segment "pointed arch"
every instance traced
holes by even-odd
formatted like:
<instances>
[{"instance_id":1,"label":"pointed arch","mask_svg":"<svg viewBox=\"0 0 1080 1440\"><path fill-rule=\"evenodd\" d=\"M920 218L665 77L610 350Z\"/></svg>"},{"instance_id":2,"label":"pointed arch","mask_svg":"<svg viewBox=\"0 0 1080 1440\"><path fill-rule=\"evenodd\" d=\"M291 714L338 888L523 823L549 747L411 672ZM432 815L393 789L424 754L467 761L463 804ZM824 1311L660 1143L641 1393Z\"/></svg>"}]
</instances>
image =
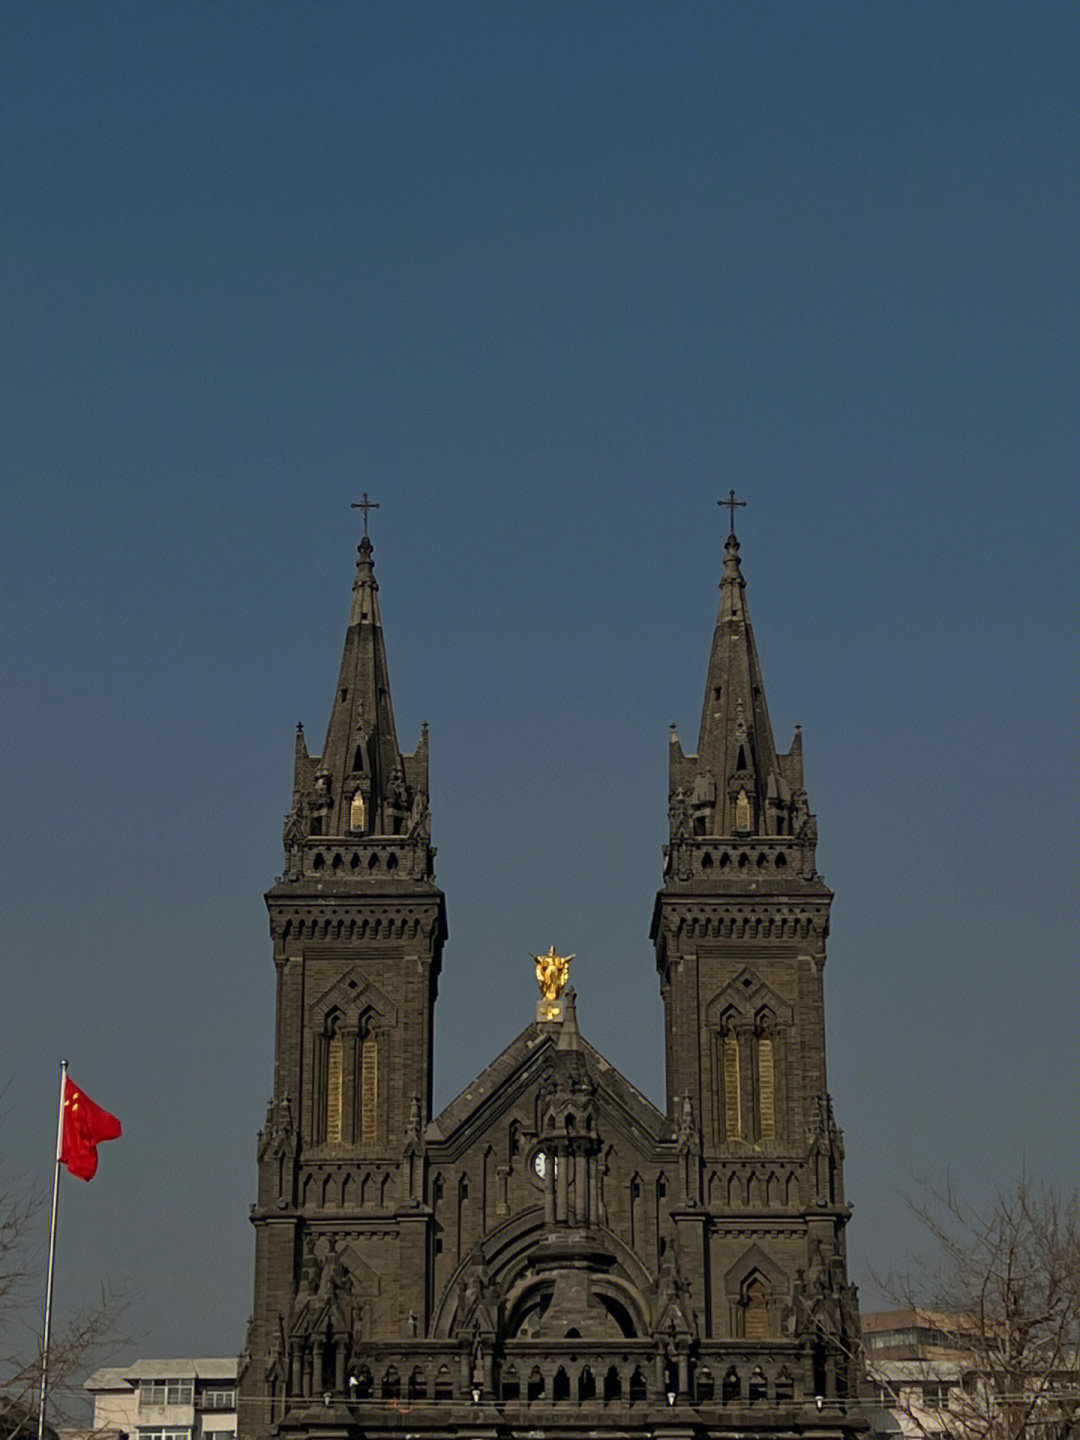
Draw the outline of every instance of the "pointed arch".
<instances>
[{"instance_id":1,"label":"pointed arch","mask_svg":"<svg viewBox=\"0 0 1080 1440\"><path fill-rule=\"evenodd\" d=\"M359 1103L360 1113L359 1133L361 1142L366 1145L374 1145L378 1139L379 1053L379 1039L370 1011L361 1022L360 1033L360 1066Z\"/></svg>"},{"instance_id":2,"label":"pointed arch","mask_svg":"<svg viewBox=\"0 0 1080 1440\"><path fill-rule=\"evenodd\" d=\"M763 1277L756 1273L745 1285L741 1299L743 1321L742 1326L743 1339L756 1341L769 1339L770 1330L769 1317L769 1289Z\"/></svg>"},{"instance_id":3,"label":"pointed arch","mask_svg":"<svg viewBox=\"0 0 1080 1440\"><path fill-rule=\"evenodd\" d=\"M738 1035L729 1019L721 1030L724 1137L727 1141L739 1140L742 1136L740 1052Z\"/></svg>"},{"instance_id":4,"label":"pointed arch","mask_svg":"<svg viewBox=\"0 0 1080 1440\"><path fill-rule=\"evenodd\" d=\"M322 1062L319 1138L326 1143L337 1144L342 1140L344 1077L344 1052L343 1019L341 1012L335 1008L327 1015L321 1040Z\"/></svg>"}]
</instances>

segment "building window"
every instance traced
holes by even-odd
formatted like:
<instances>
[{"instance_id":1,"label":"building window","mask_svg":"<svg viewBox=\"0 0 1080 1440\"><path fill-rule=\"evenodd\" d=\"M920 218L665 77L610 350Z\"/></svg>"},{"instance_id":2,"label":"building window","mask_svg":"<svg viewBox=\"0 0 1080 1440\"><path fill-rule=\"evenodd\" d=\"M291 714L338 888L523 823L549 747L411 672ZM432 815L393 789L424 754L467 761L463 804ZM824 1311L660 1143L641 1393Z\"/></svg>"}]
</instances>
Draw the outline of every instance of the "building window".
<instances>
[{"instance_id":1,"label":"building window","mask_svg":"<svg viewBox=\"0 0 1080 1440\"><path fill-rule=\"evenodd\" d=\"M205 1409L226 1410L235 1408L236 1400L236 1393L234 1388L215 1388L202 1391L200 1399L201 1406ZM220 1432L214 1431L215 1436L226 1434L228 1432Z\"/></svg>"},{"instance_id":2,"label":"building window","mask_svg":"<svg viewBox=\"0 0 1080 1440\"><path fill-rule=\"evenodd\" d=\"M338 1018L334 1016L327 1042L325 1139L331 1143L340 1143L342 1138L343 1056L343 1041L340 1031Z\"/></svg>"},{"instance_id":3,"label":"building window","mask_svg":"<svg viewBox=\"0 0 1080 1440\"><path fill-rule=\"evenodd\" d=\"M726 1140L736 1140L741 1138L740 1062L738 1036L729 1028L722 1036L723 1066L724 1117L724 1132Z\"/></svg>"},{"instance_id":4,"label":"building window","mask_svg":"<svg viewBox=\"0 0 1080 1440\"><path fill-rule=\"evenodd\" d=\"M138 1427L138 1440L192 1440L192 1431L190 1427L172 1427L150 1428Z\"/></svg>"},{"instance_id":5,"label":"building window","mask_svg":"<svg viewBox=\"0 0 1080 1440\"><path fill-rule=\"evenodd\" d=\"M949 1388L947 1384L934 1383L922 1385L922 1398L924 1406L929 1409L938 1409L947 1408Z\"/></svg>"},{"instance_id":6,"label":"building window","mask_svg":"<svg viewBox=\"0 0 1080 1440\"><path fill-rule=\"evenodd\" d=\"M194 1383L192 1379L140 1381L139 1386L139 1407L156 1406L167 1404L191 1404L193 1400Z\"/></svg>"},{"instance_id":7,"label":"building window","mask_svg":"<svg viewBox=\"0 0 1080 1440\"><path fill-rule=\"evenodd\" d=\"M767 1031L763 1031L758 1038L759 1135L763 1139L773 1139L775 1135L775 1089L774 1050L772 1037Z\"/></svg>"},{"instance_id":8,"label":"building window","mask_svg":"<svg viewBox=\"0 0 1080 1440\"><path fill-rule=\"evenodd\" d=\"M378 1039L370 1027L362 1042L361 1049L361 1139L364 1144L373 1144L377 1138L378 1066Z\"/></svg>"},{"instance_id":9,"label":"building window","mask_svg":"<svg viewBox=\"0 0 1080 1440\"><path fill-rule=\"evenodd\" d=\"M749 1340L764 1340L769 1338L769 1323L767 1294L765 1286L760 1279L755 1278L747 1285L743 1299L743 1337Z\"/></svg>"}]
</instances>

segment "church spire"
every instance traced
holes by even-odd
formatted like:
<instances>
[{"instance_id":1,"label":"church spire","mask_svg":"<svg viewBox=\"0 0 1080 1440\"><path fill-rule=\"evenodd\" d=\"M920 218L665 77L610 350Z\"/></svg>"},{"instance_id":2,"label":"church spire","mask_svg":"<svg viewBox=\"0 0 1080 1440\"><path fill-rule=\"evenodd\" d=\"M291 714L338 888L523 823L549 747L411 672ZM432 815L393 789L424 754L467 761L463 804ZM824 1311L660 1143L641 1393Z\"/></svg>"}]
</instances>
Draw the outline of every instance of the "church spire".
<instances>
[{"instance_id":1,"label":"church spire","mask_svg":"<svg viewBox=\"0 0 1080 1440\"><path fill-rule=\"evenodd\" d=\"M684 755L676 734L671 737L671 798L673 839L678 825L688 836L719 837L792 835L806 811L799 736L787 755L777 752L768 710L763 679L748 608L738 540L733 528L726 541L718 612L709 660L696 755ZM733 496L721 505L738 506Z\"/></svg>"},{"instance_id":2,"label":"church spire","mask_svg":"<svg viewBox=\"0 0 1080 1440\"><path fill-rule=\"evenodd\" d=\"M365 498L365 532L359 545L350 612L339 675L321 755L308 755L302 731L298 733L293 809L286 822L286 846L313 838L373 839L400 836L427 843L429 839L428 790L428 745L426 724L414 755L402 754L397 738L371 542L367 529L367 509L376 507Z\"/></svg>"}]
</instances>

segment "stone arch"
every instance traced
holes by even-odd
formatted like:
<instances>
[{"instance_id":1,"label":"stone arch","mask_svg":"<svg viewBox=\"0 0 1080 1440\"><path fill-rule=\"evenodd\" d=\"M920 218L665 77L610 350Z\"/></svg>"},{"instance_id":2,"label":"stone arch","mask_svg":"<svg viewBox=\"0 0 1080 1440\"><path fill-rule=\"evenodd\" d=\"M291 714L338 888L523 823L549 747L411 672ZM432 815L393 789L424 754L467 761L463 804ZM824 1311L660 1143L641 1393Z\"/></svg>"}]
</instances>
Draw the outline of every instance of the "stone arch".
<instances>
[{"instance_id":1,"label":"stone arch","mask_svg":"<svg viewBox=\"0 0 1080 1440\"><path fill-rule=\"evenodd\" d=\"M756 1244L749 1248L727 1272L724 1281L729 1307L730 1333L737 1338L763 1340L778 1334L781 1311L788 1292L787 1274Z\"/></svg>"},{"instance_id":2,"label":"stone arch","mask_svg":"<svg viewBox=\"0 0 1080 1440\"><path fill-rule=\"evenodd\" d=\"M502 1296L508 1336L516 1333L529 1314L545 1304L544 1287L552 1291L555 1275L537 1276L531 1267L534 1247L545 1231L542 1207L537 1206L494 1227L451 1272L434 1309L432 1333L442 1339L455 1336L464 1317L459 1316L460 1287L468 1269L482 1263L492 1287ZM654 1278L624 1240L602 1225L593 1232L597 1249L605 1253L589 1271L591 1292L623 1332L642 1336L650 1333L648 1297Z\"/></svg>"}]
</instances>

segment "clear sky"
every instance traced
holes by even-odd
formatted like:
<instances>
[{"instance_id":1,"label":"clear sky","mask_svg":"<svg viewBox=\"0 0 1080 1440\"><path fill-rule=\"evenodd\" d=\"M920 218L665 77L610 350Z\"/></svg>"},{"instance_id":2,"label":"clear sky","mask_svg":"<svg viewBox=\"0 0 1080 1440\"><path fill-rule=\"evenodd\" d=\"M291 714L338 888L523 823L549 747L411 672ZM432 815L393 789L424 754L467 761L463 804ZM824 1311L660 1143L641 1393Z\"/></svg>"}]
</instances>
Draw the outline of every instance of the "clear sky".
<instances>
[{"instance_id":1,"label":"clear sky","mask_svg":"<svg viewBox=\"0 0 1080 1440\"><path fill-rule=\"evenodd\" d=\"M381 503L372 525L401 744L431 724L433 826L451 925L437 1015L437 1104L446 1101L533 1016L532 949L573 949L582 1030L653 1098L662 1096L661 1010L647 930L666 830L667 725L694 746L725 531L717 496L738 489L744 565L778 745L802 723L823 875L837 892L827 978L831 1086L847 1143L852 1271L865 1293L918 1242L900 1197L946 1177L977 1198L1020 1174L1078 1184L1077 780L1080 295L1080 8L1072 4L760 3L66 4L10 1L0 9L0 204L4 358L0 405L3 758L3 1156L8 1172L48 1184L59 1058L126 1126L91 1186L65 1183L57 1298L61 1311L111 1279L132 1295L133 1353L236 1352L250 1306L255 1137L270 1090L273 974L262 893L279 871L296 720L319 746L339 662L363 489Z\"/></svg>"}]
</instances>

